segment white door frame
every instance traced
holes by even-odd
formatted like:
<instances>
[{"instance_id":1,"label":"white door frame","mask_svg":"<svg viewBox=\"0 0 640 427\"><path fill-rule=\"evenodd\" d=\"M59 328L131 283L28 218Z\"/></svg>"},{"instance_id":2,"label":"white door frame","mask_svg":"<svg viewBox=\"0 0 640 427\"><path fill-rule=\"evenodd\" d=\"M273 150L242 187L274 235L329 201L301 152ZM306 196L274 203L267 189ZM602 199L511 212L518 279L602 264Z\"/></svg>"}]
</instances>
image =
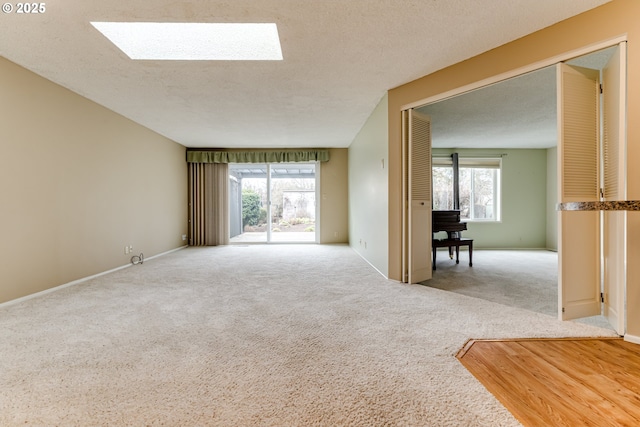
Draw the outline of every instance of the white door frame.
<instances>
[{"instance_id":1,"label":"white door frame","mask_svg":"<svg viewBox=\"0 0 640 427\"><path fill-rule=\"evenodd\" d=\"M402 111L420 107L441 101L494 84L528 73L582 56L627 42L627 35L621 35L619 36L602 40L598 42L569 51L502 73L456 88L409 103L401 105L399 109ZM403 218L406 214L406 207L403 202ZM407 262L403 258L403 265ZM403 227L402 234L406 233Z\"/></svg>"}]
</instances>

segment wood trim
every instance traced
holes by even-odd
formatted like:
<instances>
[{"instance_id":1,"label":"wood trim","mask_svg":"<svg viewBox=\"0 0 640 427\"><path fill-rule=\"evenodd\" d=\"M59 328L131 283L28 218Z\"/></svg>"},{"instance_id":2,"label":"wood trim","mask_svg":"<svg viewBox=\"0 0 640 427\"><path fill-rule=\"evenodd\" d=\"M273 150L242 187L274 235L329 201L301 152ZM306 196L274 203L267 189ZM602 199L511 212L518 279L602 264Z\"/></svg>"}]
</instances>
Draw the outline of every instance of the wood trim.
<instances>
[{"instance_id":1,"label":"wood trim","mask_svg":"<svg viewBox=\"0 0 640 427\"><path fill-rule=\"evenodd\" d=\"M627 34L623 34L615 37L592 44L573 50L521 67L478 81L432 96L416 101L407 104L401 105L401 110L420 107L441 101L485 87L544 68L607 48L615 46L627 41Z\"/></svg>"}]
</instances>

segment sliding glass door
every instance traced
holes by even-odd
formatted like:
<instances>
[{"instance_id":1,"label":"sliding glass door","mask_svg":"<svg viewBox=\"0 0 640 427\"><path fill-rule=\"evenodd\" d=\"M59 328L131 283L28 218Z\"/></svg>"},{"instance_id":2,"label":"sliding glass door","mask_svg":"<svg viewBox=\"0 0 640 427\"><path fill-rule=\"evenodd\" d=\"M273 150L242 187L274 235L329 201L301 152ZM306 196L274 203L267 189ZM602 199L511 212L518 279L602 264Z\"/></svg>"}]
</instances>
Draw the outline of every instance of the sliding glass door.
<instances>
[{"instance_id":1,"label":"sliding glass door","mask_svg":"<svg viewBox=\"0 0 640 427\"><path fill-rule=\"evenodd\" d=\"M271 199L270 222L271 226L270 241L279 242L316 242L316 215L317 211L316 194L316 164L272 164L270 168L270 193Z\"/></svg>"},{"instance_id":2,"label":"sliding glass door","mask_svg":"<svg viewBox=\"0 0 640 427\"><path fill-rule=\"evenodd\" d=\"M293 243L317 243L317 212L319 212L317 201L317 182L316 163L276 163L274 164L229 164L230 186L230 243L268 243L272 242Z\"/></svg>"},{"instance_id":3,"label":"sliding glass door","mask_svg":"<svg viewBox=\"0 0 640 427\"><path fill-rule=\"evenodd\" d=\"M230 243L246 242L263 243L268 242L268 213L269 207L268 190L268 166L264 164L229 164L229 191Z\"/></svg>"}]
</instances>

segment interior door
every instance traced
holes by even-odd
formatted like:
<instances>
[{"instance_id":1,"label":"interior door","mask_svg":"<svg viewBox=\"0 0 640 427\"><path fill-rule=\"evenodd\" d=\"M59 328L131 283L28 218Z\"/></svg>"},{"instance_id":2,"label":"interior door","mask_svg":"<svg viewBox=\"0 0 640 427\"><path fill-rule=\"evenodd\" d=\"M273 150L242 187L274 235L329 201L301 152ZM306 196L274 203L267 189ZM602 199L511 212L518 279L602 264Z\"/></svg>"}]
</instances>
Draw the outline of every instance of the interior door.
<instances>
[{"instance_id":1,"label":"interior door","mask_svg":"<svg viewBox=\"0 0 640 427\"><path fill-rule=\"evenodd\" d=\"M560 202L599 201L599 102L600 84L599 71L560 63L557 67L558 125L558 196ZM559 279L558 300L559 319L564 320L597 315L601 314L600 239L600 211L559 211L558 216L558 275Z\"/></svg>"},{"instance_id":2,"label":"interior door","mask_svg":"<svg viewBox=\"0 0 640 427\"><path fill-rule=\"evenodd\" d=\"M403 258L406 262L406 277L408 283L418 283L432 278L431 251L432 236L431 231L432 190L431 185L431 125L429 117L411 109L403 113L405 124L405 147L403 155L404 163L403 173L406 173L404 189L406 227L403 228L404 238L404 251Z\"/></svg>"},{"instance_id":3,"label":"interior door","mask_svg":"<svg viewBox=\"0 0 640 427\"><path fill-rule=\"evenodd\" d=\"M626 43L620 44L603 70L603 150L604 200L626 200L626 91ZM603 313L620 336L625 334L625 318L624 314L626 290L626 211L603 211L603 298L604 302Z\"/></svg>"}]
</instances>

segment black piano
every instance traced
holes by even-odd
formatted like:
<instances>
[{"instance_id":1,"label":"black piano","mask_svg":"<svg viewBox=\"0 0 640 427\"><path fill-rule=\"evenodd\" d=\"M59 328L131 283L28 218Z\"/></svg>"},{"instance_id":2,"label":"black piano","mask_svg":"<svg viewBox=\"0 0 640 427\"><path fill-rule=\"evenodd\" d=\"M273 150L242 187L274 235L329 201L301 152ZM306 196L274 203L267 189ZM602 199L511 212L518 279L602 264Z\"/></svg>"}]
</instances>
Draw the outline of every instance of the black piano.
<instances>
[{"instance_id":1,"label":"black piano","mask_svg":"<svg viewBox=\"0 0 640 427\"><path fill-rule=\"evenodd\" d=\"M434 233L443 231L447 233L449 240L460 236L461 231L467 230L467 226L466 222L461 222L460 217L460 210L441 210L435 211L432 211L432 232Z\"/></svg>"},{"instance_id":2,"label":"black piano","mask_svg":"<svg viewBox=\"0 0 640 427\"><path fill-rule=\"evenodd\" d=\"M436 253L438 247L449 247L449 257L453 260L453 249L455 246L456 252L456 264L459 264L459 250L460 246L469 246L469 266L472 266L473 239L461 238L461 232L467 229L467 223L460 221L460 210L434 210L432 213L432 238L433 270L436 270ZM447 232L447 239L437 239L433 236L438 232Z\"/></svg>"}]
</instances>

